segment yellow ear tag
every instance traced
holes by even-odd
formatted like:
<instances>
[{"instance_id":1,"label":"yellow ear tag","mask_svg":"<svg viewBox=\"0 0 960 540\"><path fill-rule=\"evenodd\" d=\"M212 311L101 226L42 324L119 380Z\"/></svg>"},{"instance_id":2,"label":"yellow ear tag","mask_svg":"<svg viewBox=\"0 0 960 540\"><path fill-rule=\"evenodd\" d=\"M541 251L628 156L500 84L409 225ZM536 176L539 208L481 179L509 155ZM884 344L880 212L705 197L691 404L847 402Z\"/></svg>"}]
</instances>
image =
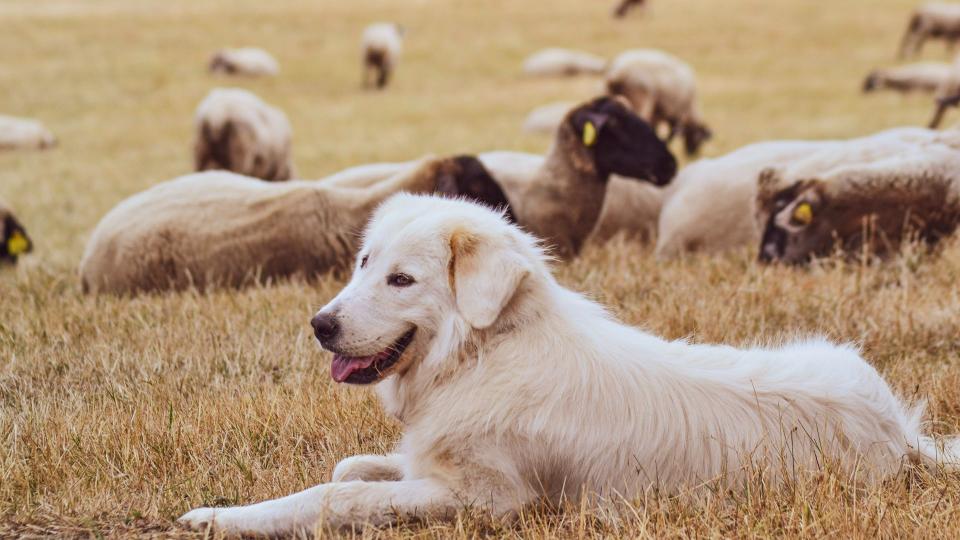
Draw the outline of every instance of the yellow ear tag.
<instances>
[{"instance_id":1,"label":"yellow ear tag","mask_svg":"<svg viewBox=\"0 0 960 540\"><path fill-rule=\"evenodd\" d=\"M813 219L813 213L812 208L809 203L800 203L795 208L792 215L792 219L796 222L803 225L809 225Z\"/></svg>"},{"instance_id":2,"label":"yellow ear tag","mask_svg":"<svg viewBox=\"0 0 960 540\"><path fill-rule=\"evenodd\" d=\"M16 256L27 251L29 247L29 242L23 234L19 231L15 231L7 241L7 250L10 255Z\"/></svg>"},{"instance_id":3,"label":"yellow ear tag","mask_svg":"<svg viewBox=\"0 0 960 540\"><path fill-rule=\"evenodd\" d=\"M591 147L596 141L597 135L596 129L593 123L589 121L584 124L582 135L583 144L587 147Z\"/></svg>"}]
</instances>

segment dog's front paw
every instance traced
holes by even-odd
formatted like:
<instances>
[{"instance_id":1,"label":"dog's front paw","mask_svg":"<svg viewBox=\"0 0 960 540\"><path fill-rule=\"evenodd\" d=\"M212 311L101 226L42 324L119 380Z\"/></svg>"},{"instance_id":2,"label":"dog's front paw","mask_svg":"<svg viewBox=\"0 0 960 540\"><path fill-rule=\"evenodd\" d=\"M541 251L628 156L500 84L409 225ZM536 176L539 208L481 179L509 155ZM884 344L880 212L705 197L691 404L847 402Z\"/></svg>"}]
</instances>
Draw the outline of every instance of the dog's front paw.
<instances>
[{"instance_id":1,"label":"dog's front paw","mask_svg":"<svg viewBox=\"0 0 960 540\"><path fill-rule=\"evenodd\" d=\"M209 527L218 532L229 534L240 534L246 532L255 532L253 531L247 531L243 524L238 520L237 509L233 508L211 508L203 507L192 510L180 517L177 521L185 525L194 530L203 530Z\"/></svg>"},{"instance_id":2,"label":"dog's front paw","mask_svg":"<svg viewBox=\"0 0 960 540\"><path fill-rule=\"evenodd\" d=\"M216 509L203 507L194 509L180 517L177 522L187 526L192 529L197 530L202 530L213 524Z\"/></svg>"}]
</instances>

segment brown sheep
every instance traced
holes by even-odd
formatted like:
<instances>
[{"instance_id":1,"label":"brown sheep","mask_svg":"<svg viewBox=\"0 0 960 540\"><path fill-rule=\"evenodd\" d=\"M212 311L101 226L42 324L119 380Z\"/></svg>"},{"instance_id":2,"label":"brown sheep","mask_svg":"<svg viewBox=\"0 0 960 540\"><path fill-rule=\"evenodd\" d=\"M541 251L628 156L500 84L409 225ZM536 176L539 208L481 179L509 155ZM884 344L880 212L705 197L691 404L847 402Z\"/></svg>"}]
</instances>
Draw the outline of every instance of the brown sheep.
<instances>
[{"instance_id":1,"label":"brown sheep","mask_svg":"<svg viewBox=\"0 0 960 540\"><path fill-rule=\"evenodd\" d=\"M931 2L916 8L911 17L906 31L902 40L899 54L901 58L918 55L927 39L939 39L945 41L951 50L960 39L960 4L937 3Z\"/></svg>"}]
</instances>

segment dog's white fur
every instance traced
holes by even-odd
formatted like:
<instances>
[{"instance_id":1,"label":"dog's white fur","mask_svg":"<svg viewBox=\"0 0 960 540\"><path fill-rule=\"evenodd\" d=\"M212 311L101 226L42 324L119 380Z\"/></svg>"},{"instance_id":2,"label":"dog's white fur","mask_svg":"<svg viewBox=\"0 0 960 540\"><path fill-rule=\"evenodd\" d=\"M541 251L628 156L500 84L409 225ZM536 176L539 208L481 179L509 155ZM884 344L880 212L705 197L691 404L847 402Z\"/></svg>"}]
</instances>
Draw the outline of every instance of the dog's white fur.
<instances>
[{"instance_id":1,"label":"dog's white fur","mask_svg":"<svg viewBox=\"0 0 960 540\"><path fill-rule=\"evenodd\" d=\"M351 457L337 464L332 481L283 498L243 507L193 510L180 519L195 527L210 523L229 533L281 534L314 527L388 523L410 515L448 517L466 505L478 506L498 515L509 515L535 499L607 501L618 496L631 497L652 486L671 493L713 481L734 489L750 479L759 465L774 483L797 471L815 469L826 460L870 483L894 473L906 458L928 465L957 465L957 441L951 438L943 455L920 427L922 407L905 405L854 348L814 339L775 349L742 349L664 340L618 322L599 305L561 286L553 279L537 240L486 209L470 203L413 195L396 195L379 208L368 227L352 280L320 313L335 315L342 330L331 346L348 355L373 355L416 326L413 342L376 388L386 408L404 424L404 434L395 455ZM387 276L398 271L416 279L413 285L398 288L387 283Z\"/></svg>"}]
</instances>

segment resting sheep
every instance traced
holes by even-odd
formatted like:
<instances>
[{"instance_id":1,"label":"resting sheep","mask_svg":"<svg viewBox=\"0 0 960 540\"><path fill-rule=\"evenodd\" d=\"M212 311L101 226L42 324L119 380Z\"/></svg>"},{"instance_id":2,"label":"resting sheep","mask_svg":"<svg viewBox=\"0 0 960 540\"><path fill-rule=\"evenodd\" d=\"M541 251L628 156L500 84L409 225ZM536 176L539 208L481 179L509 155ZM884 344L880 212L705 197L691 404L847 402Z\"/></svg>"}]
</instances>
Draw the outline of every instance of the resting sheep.
<instances>
[{"instance_id":1,"label":"resting sheep","mask_svg":"<svg viewBox=\"0 0 960 540\"><path fill-rule=\"evenodd\" d=\"M802 141L776 141L752 144L724 156L698 161L682 169L668 190L659 221L656 254L661 257L673 257L685 252L716 252L758 244L761 232L755 222L757 186L757 179L761 171L774 165L785 168L783 177L788 180L824 174L840 167L869 164L893 156L915 154L921 159L940 147L953 147L957 133L941 133L921 128L896 128L865 137L846 140Z\"/></svg>"},{"instance_id":2,"label":"resting sheep","mask_svg":"<svg viewBox=\"0 0 960 540\"><path fill-rule=\"evenodd\" d=\"M22 224L18 221L9 205L0 198L0 265L7 264L16 264L20 256L31 251L33 247L32 242Z\"/></svg>"},{"instance_id":3,"label":"resting sheep","mask_svg":"<svg viewBox=\"0 0 960 540\"><path fill-rule=\"evenodd\" d=\"M952 64L941 62L920 62L900 66L877 69L868 74L863 84L863 91L867 93L878 90L890 90L903 93L918 92L934 93L959 69Z\"/></svg>"},{"instance_id":4,"label":"resting sheep","mask_svg":"<svg viewBox=\"0 0 960 540\"><path fill-rule=\"evenodd\" d=\"M960 4L946 3L928 3L919 7L913 12L901 44L900 57L914 56L920 52L926 39L940 39L945 41L951 50L960 38Z\"/></svg>"},{"instance_id":5,"label":"resting sheep","mask_svg":"<svg viewBox=\"0 0 960 540\"><path fill-rule=\"evenodd\" d=\"M80 273L84 291L96 293L132 294L142 292L214 286L240 286L294 275L313 276L338 267L352 259L360 231L372 211L382 200L399 191L426 193L436 191L470 198L503 207L505 196L474 159L458 158L421 160L416 166L367 189L337 188L310 181L271 183L226 172L195 173L159 184L120 203L101 220L91 236L81 262Z\"/></svg>"},{"instance_id":6,"label":"resting sheep","mask_svg":"<svg viewBox=\"0 0 960 540\"><path fill-rule=\"evenodd\" d=\"M0 115L0 150L25 149L46 149L54 147L57 142L53 134L40 122L32 119Z\"/></svg>"},{"instance_id":7,"label":"resting sheep","mask_svg":"<svg viewBox=\"0 0 960 540\"><path fill-rule=\"evenodd\" d=\"M868 168L838 171L818 177L799 180L786 187L776 171L771 169L761 174L757 205L761 224L765 224L759 250L759 260L763 262L781 261L790 264L802 264L814 258L830 255L836 248L850 255L884 256L895 252L906 239L914 238L931 246L955 231L960 220L960 178L956 172L957 159L948 159L926 170L905 174L898 171L902 163L876 164Z\"/></svg>"},{"instance_id":8,"label":"resting sheep","mask_svg":"<svg viewBox=\"0 0 960 540\"><path fill-rule=\"evenodd\" d=\"M291 156L291 127L285 114L280 110L267 104L254 94L246 90L234 88L218 88L212 90L200 104L195 112L195 124L196 138L194 146L195 171L225 170L266 180L279 181L291 179L295 174Z\"/></svg>"},{"instance_id":9,"label":"resting sheep","mask_svg":"<svg viewBox=\"0 0 960 540\"><path fill-rule=\"evenodd\" d=\"M376 23L368 26L364 31L362 37L363 71L363 87L368 88L371 83L370 75L374 75L373 82L376 88L381 89L387 85L394 70L399 61L402 50L404 30L400 25L393 23Z\"/></svg>"},{"instance_id":10,"label":"resting sheep","mask_svg":"<svg viewBox=\"0 0 960 540\"><path fill-rule=\"evenodd\" d=\"M713 135L702 119L697 100L696 76L690 66L675 57L659 50L647 49L637 49L623 52L613 60L606 76L607 91L611 95L621 95L627 99L636 112L656 129L662 124L670 128L666 139L668 143L677 135L683 136L686 153L692 155L698 153L702 145Z\"/></svg>"},{"instance_id":11,"label":"resting sheep","mask_svg":"<svg viewBox=\"0 0 960 540\"><path fill-rule=\"evenodd\" d=\"M554 133L563 120L566 115L577 104L569 102L557 102L538 107L529 113L523 124L523 131L529 133L550 134Z\"/></svg>"},{"instance_id":12,"label":"resting sheep","mask_svg":"<svg viewBox=\"0 0 960 540\"><path fill-rule=\"evenodd\" d=\"M605 59L586 52L560 48L547 48L533 54L526 59L523 64L523 72L528 75L535 76L571 76L585 74L601 74L605 71L607 64Z\"/></svg>"},{"instance_id":13,"label":"resting sheep","mask_svg":"<svg viewBox=\"0 0 960 540\"><path fill-rule=\"evenodd\" d=\"M208 67L210 73L256 77L265 76L276 76L279 72L279 64L269 53L262 49L252 47L220 49L211 58Z\"/></svg>"}]
</instances>

